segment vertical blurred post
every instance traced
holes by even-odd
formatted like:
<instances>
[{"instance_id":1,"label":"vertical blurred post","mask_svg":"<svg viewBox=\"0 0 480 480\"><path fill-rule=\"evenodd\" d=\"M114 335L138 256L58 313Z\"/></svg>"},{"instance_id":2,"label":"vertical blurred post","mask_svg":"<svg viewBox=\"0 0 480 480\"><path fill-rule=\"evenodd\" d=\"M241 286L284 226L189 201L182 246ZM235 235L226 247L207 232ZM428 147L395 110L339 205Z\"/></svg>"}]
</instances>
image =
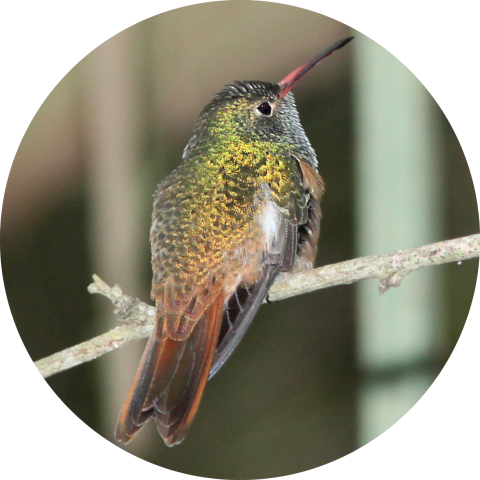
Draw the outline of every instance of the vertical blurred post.
<instances>
[{"instance_id":1,"label":"vertical blurred post","mask_svg":"<svg viewBox=\"0 0 480 480\"><path fill-rule=\"evenodd\" d=\"M382 253L421 245L442 239L441 161L435 127L436 119L433 100L421 84L407 68L380 46L360 35L355 41L354 94L356 149L355 168L356 191L355 195L357 256ZM376 281L361 282L357 287L357 310L358 314L357 347L361 379L358 408L359 420L359 445L363 445L385 431L410 409L429 387L435 377L432 368L442 345L443 323L441 279L437 270L430 268L406 277L399 288L392 289L379 297Z\"/></svg>"},{"instance_id":2,"label":"vertical blurred post","mask_svg":"<svg viewBox=\"0 0 480 480\"><path fill-rule=\"evenodd\" d=\"M138 44L134 29L129 29L112 38L95 50L87 59L85 81L86 93L85 120L91 142L88 146L89 158L87 177L89 189L90 240L94 272L111 284L119 284L125 292L143 297L146 292L141 290L139 253L142 248L148 248L148 226L145 230L142 220L140 195L141 185L139 172L141 132L140 115L140 99L135 50ZM99 361L100 377L98 381L99 399L103 408L102 415L105 436L111 439L119 410L134 375L141 353L142 345L136 344L116 354L108 355ZM105 331L114 326L111 304L104 302L104 307L99 309L97 317L102 323L98 330Z\"/></svg>"}]
</instances>

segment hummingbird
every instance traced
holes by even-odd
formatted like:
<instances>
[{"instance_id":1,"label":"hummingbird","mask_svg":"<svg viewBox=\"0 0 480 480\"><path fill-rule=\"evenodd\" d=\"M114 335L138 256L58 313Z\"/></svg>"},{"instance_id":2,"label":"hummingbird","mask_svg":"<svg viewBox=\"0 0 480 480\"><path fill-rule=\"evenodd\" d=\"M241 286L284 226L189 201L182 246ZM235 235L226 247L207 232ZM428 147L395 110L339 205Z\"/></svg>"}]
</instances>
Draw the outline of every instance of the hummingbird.
<instances>
[{"instance_id":1,"label":"hummingbird","mask_svg":"<svg viewBox=\"0 0 480 480\"><path fill-rule=\"evenodd\" d=\"M156 324L146 346L139 367L120 414L115 432L116 441L127 443L150 417L154 417L157 429L167 446L179 444L187 434L197 410L207 382L218 372L240 342L274 281L282 276L312 268L316 256L320 227L320 202L325 185L317 170L317 157L301 125L291 88L316 64L351 41L353 36L338 42L292 72L277 84L258 81L236 81L215 95L199 116L190 139L184 150L181 164L157 187L154 199L150 238L153 275L151 295L156 307Z\"/></svg>"}]
</instances>

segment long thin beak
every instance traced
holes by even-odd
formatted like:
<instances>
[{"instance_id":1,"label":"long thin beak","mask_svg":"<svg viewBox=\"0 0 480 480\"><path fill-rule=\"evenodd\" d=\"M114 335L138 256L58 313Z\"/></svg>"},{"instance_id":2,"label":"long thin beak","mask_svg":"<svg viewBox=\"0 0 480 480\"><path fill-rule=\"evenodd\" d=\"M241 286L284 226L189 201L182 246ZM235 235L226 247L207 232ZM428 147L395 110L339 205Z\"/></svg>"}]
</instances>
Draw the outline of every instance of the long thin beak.
<instances>
[{"instance_id":1,"label":"long thin beak","mask_svg":"<svg viewBox=\"0 0 480 480\"><path fill-rule=\"evenodd\" d=\"M310 61L304 64L292 72L283 79L278 84L280 88L280 98L285 97L295 84L310 70L318 63L325 58L337 50L338 50L350 42L354 37L349 37L344 39L337 42L318 55Z\"/></svg>"}]
</instances>

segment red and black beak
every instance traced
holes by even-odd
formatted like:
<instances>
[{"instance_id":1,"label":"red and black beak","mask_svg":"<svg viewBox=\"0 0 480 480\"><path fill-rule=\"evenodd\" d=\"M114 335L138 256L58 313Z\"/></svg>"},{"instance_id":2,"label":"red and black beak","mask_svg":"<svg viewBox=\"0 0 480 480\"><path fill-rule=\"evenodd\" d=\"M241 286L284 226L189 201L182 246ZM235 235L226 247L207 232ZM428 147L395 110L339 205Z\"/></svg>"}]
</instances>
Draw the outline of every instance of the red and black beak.
<instances>
[{"instance_id":1,"label":"red and black beak","mask_svg":"<svg viewBox=\"0 0 480 480\"><path fill-rule=\"evenodd\" d=\"M325 58L337 50L338 50L350 42L354 37L349 37L337 42L318 55L310 61L304 64L292 72L283 79L278 84L280 88L280 98L284 98L296 83L311 69L318 63Z\"/></svg>"}]
</instances>

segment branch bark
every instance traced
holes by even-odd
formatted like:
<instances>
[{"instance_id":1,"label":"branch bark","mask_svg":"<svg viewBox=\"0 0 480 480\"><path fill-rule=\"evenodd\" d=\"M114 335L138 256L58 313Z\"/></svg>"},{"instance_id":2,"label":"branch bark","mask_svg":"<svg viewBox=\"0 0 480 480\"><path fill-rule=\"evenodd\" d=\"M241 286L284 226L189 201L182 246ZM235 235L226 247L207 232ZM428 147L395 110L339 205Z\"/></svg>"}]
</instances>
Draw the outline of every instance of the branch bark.
<instances>
[{"instance_id":1,"label":"branch bark","mask_svg":"<svg viewBox=\"0 0 480 480\"><path fill-rule=\"evenodd\" d=\"M272 286L268 295L269 302L278 301L308 292L333 286L349 284L360 280L378 278L380 295L392 287L398 287L404 276L413 271L430 266L463 261L480 256L480 234L468 236L392 253L363 257L322 267L292 275L285 275L281 282L277 282ZM88 286L88 292L102 294L111 300L115 307L114 312L123 324L99 336L35 362L35 364L45 378L78 365L92 360L130 343L147 337L151 334L155 321L155 308L142 302L134 297L124 294L119 286L110 287L97 276L93 275L94 282Z\"/></svg>"}]
</instances>

